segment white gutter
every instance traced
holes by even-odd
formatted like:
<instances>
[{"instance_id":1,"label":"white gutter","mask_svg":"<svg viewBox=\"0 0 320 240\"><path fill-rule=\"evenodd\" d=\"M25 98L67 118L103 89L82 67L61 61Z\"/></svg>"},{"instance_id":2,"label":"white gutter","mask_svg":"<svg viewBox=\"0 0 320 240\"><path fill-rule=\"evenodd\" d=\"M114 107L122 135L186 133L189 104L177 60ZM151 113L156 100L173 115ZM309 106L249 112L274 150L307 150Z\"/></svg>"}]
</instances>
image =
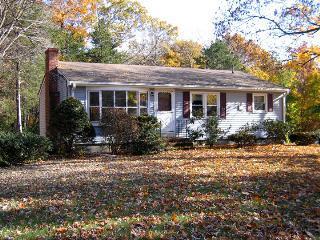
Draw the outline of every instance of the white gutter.
<instances>
[{"instance_id":1,"label":"white gutter","mask_svg":"<svg viewBox=\"0 0 320 240\"><path fill-rule=\"evenodd\" d=\"M283 94L283 99L282 104L283 102L283 107L282 105L283 111L282 110L283 113L283 122L286 122L286 97L289 93L290 92L285 92L287 93Z\"/></svg>"},{"instance_id":2,"label":"white gutter","mask_svg":"<svg viewBox=\"0 0 320 240\"><path fill-rule=\"evenodd\" d=\"M165 84L156 84L134 83L111 82L105 83L107 82L99 82L77 81L70 81L69 83L74 85L81 86L134 86L138 87L159 88L168 88L189 89L202 89L228 91L250 91L267 92L265 91L272 92L289 93L290 89L276 88L260 88L238 87L224 87L218 86L220 87L212 86L191 85L187 85Z\"/></svg>"}]
</instances>

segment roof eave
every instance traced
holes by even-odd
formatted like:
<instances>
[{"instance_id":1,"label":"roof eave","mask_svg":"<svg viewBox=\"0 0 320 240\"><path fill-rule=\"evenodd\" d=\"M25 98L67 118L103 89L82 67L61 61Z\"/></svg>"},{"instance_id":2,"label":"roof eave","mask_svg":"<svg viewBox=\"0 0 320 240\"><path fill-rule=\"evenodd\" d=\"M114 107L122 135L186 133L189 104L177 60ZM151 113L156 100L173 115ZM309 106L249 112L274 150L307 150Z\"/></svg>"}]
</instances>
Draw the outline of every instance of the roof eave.
<instances>
[{"instance_id":1,"label":"roof eave","mask_svg":"<svg viewBox=\"0 0 320 240\"><path fill-rule=\"evenodd\" d=\"M100 82L80 81L69 81L69 83L74 85L77 86L102 86L100 87L107 86L126 86L137 87L158 88L169 88L190 89L210 89L228 91L255 91L264 92L262 91L274 92L289 93L290 90L286 88L268 88L260 87L262 88L250 87L231 87L203 85L188 85L166 84L156 84L138 83L134 83L112 82Z\"/></svg>"}]
</instances>

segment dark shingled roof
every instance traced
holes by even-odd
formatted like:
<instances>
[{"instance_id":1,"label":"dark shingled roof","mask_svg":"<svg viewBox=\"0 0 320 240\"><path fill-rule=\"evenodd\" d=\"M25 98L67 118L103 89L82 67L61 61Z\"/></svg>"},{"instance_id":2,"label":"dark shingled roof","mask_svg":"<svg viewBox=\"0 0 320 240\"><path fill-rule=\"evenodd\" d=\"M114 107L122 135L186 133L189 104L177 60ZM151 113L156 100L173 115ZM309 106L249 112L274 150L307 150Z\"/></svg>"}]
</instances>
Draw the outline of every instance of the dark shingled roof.
<instances>
[{"instance_id":1,"label":"dark shingled roof","mask_svg":"<svg viewBox=\"0 0 320 240\"><path fill-rule=\"evenodd\" d=\"M110 84L115 83L133 85L133 84L151 86L162 86L160 85L179 87L206 87L229 88L276 89L286 91L286 89L267 81L261 80L249 74L243 72L237 71L233 73L229 70L217 70L167 67L134 65L114 64L88 63L76 62L59 62L58 70L62 74L70 81L77 83L78 82L92 84L96 83L103 84Z\"/></svg>"}]
</instances>

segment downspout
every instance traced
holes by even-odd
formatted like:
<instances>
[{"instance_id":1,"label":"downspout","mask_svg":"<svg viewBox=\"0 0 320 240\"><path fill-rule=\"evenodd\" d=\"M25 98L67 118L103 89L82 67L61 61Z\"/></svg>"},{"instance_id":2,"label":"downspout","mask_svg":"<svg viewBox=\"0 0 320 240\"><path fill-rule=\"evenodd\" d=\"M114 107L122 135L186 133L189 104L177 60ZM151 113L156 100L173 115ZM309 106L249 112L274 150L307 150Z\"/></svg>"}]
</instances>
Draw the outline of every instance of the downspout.
<instances>
[{"instance_id":1,"label":"downspout","mask_svg":"<svg viewBox=\"0 0 320 240\"><path fill-rule=\"evenodd\" d=\"M287 92L283 97L283 102L282 100L283 106L282 105L283 108L283 121L285 124L286 120L286 100Z\"/></svg>"},{"instance_id":2,"label":"downspout","mask_svg":"<svg viewBox=\"0 0 320 240\"><path fill-rule=\"evenodd\" d=\"M289 93L290 91L289 89L284 93L282 99L283 97L283 102L282 100L283 105L282 107L283 111L282 111L283 113L283 117L282 115L283 119L283 122L286 122L286 107L287 109L286 102L286 97Z\"/></svg>"}]
</instances>

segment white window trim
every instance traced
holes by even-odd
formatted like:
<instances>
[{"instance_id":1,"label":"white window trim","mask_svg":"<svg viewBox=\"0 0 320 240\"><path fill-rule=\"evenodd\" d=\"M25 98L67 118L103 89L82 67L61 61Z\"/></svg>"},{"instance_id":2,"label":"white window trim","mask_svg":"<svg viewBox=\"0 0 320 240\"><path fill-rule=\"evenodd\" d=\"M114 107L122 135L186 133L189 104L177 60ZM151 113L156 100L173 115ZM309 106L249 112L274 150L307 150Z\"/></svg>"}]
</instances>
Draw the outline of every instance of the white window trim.
<instances>
[{"instance_id":1,"label":"white window trim","mask_svg":"<svg viewBox=\"0 0 320 240\"><path fill-rule=\"evenodd\" d=\"M252 109L253 107L252 112L255 113L266 113L267 111L267 94L265 93L253 93L252 98ZM264 101L265 109L263 110L255 110L255 103L254 98L257 96L262 96L264 97Z\"/></svg>"},{"instance_id":2,"label":"white window trim","mask_svg":"<svg viewBox=\"0 0 320 240\"><path fill-rule=\"evenodd\" d=\"M218 92L205 92L193 91L191 92L190 93L190 118L195 117L192 114L192 95L195 94L199 94L203 96L203 112L204 110L203 119L204 119L208 118L207 113L207 95L212 94L216 95L217 97L217 117L221 116L220 115L220 93Z\"/></svg>"},{"instance_id":3,"label":"white window trim","mask_svg":"<svg viewBox=\"0 0 320 240\"><path fill-rule=\"evenodd\" d=\"M149 115L150 98L150 94L148 90L144 89L123 88L100 88L98 89L92 88L87 90L87 103L88 101L87 108L87 113L90 119L90 93L93 92L98 92L99 94L99 106L93 106L95 107L99 107L99 113L101 118L102 114L102 108L109 108L107 107L103 107L102 104L102 92L105 91L114 91L112 92L119 91L125 91L126 93L126 107L109 107L112 108L127 108L125 109L132 108L137 108L137 112L140 116L140 93L146 93L147 95L147 112ZM137 92L137 100L138 102L137 107L128 107L128 101L127 103L128 97L128 92L131 91ZM94 126L99 125L101 121L92 121L90 120ZM115 94L113 94L114 102L115 104Z\"/></svg>"}]
</instances>

